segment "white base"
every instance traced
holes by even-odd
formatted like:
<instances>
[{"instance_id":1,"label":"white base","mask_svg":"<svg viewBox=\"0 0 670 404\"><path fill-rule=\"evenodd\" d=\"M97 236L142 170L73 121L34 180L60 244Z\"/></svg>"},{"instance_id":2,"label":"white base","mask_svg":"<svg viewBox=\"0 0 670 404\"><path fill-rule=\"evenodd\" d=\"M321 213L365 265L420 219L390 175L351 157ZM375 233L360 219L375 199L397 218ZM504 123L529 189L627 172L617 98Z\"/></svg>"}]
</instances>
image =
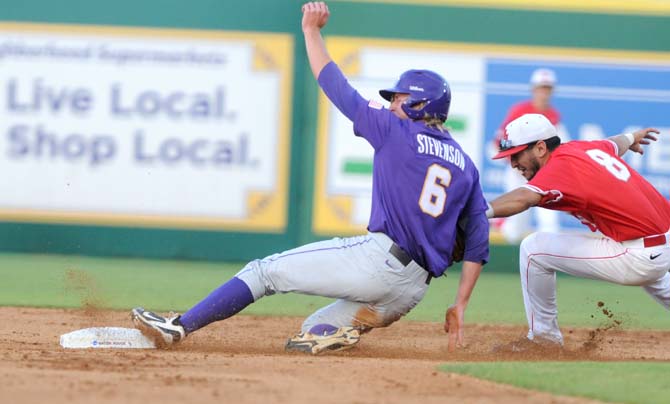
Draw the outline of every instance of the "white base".
<instances>
[{"instance_id":1,"label":"white base","mask_svg":"<svg viewBox=\"0 0 670 404\"><path fill-rule=\"evenodd\" d=\"M132 349L152 349L156 348L155 344L136 329L116 327L98 327L82 329L65 334L60 337L60 344L63 348L74 349L99 348Z\"/></svg>"}]
</instances>

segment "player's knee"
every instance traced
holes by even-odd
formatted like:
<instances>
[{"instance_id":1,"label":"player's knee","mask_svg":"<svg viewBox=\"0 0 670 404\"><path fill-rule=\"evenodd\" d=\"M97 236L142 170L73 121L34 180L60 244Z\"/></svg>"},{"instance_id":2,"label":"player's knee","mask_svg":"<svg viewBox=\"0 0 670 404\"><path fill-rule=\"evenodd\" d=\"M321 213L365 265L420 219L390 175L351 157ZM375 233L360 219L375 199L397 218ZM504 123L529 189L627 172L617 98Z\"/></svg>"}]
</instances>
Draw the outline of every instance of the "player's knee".
<instances>
[{"instance_id":1,"label":"player's knee","mask_svg":"<svg viewBox=\"0 0 670 404\"><path fill-rule=\"evenodd\" d=\"M353 322L359 327L363 329L384 328L394 323L404 316L405 312L389 311L380 312L376 310L371 310L367 308L358 312Z\"/></svg>"},{"instance_id":2,"label":"player's knee","mask_svg":"<svg viewBox=\"0 0 670 404\"><path fill-rule=\"evenodd\" d=\"M255 260L250 262L234 276L243 281L249 288L253 296L255 301L264 296L268 296L274 294L276 291L268 287L264 279L260 265L260 260Z\"/></svg>"},{"instance_id":3,"label":"player's knee","mask_svg":"<svg viewBox=\"0 0 670 404\"><path fill-rule=\"evenodd\" d=\"M546 262L546 257L551 254L557 241L554 233L541 232L537 232L525 237L520 246L519 257L520 271L522 276L528 276L529 271L535 273L546 273L544 274L554 273L555 270Z\"/></svg>"},{"instance_id":4,"label":"player's knee","mask_svg":"<svg viewBox=\"0 0 670 404\"><path fill-rule=\"evenodd\" d=\"M519 257L520 270L523 274L528 266L529 260L536 254L547 251L546 244L551 242L550 238L548 233L535 232L525 237L520 244Z\"/></svg>"},{"instance_id":5,"label":"player's knee","mask_svg":"<svg viewBox=\"0 0 670 404\"><path fill-rule=\"evenodd\" d=\"M520 259L525 260L528 256L532 254L536 244L535 239L536 232L527 236L521 241L520 246Z\"/></svg>"},{"instance_id":6,"label":"player's knee","mask_svg":"<svg viewBox=\"0 0 670 404\"><path fill-rule=\"evenodd\" d=\"M520 251L526 255L530 255L548 251L550 245L554 242L553 237L551 233L541 232L535 232L525 237L522 241L520 245Z\"/></svg>"}]
</instances>

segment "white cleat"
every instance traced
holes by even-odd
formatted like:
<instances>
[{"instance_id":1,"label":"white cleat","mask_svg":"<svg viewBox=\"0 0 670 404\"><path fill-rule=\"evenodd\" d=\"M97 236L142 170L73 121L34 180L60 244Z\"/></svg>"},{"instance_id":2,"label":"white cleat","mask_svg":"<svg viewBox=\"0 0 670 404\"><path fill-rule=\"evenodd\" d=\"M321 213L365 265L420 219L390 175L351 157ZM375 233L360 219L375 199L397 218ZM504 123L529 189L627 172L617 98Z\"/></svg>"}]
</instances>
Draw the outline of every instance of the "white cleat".
<instances>
[{"instance_id":1,"label":"white cleat","mask_svg":"<svg viewBox=\"0 0 670 404\"><path fill-rule=\"evenodd\" d=\"M131 310L131 315L134 325L145 335L154 341L157 347L164 348L179 342L186 337L186 333L183 327L179 322L180 315L171 313L169 317L163 317L149 311L144 310L141 306Z\"/></svg>"}]
</instances>

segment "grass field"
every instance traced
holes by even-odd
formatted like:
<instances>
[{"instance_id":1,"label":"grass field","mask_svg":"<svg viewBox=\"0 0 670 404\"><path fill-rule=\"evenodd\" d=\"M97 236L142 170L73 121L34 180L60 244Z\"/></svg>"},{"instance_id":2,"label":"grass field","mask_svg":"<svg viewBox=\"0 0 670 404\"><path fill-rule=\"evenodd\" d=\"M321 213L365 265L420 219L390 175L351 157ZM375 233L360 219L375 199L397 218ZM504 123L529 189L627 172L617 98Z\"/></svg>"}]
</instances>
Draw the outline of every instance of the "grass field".
<instances>
[{"instance_id":1,"label":"grass field","mask_svg":"<svg viewBox=\"0 0 670 404\"><path fill-rule=\"evenodd\" d=\"M10 254L0 254L0 306L79 307L86 305L122 310L140 305L159 311L184 311L237 272L242 264L91 258L87 257ZM462 373L518 386L560 394L585 396L607 401L632 402L662 402L668 387L664 375L669 369L667 364L630 362L596 363L501 362L497 363L457 363L445 365L444 370ZM670 329L670 315L639 288L625 287L559 275L558 288L560 322L563 327L597 327L607 321L597 304L601 300L623 324L623 329ZM486 271L479 280L465 319L468 323L526 324L517 273ZM453 301L459 278L459 271L452 271L448 277L434 280L426 297L407 318L413 320L441 322L446 307ZM247 308L242 314L259 315L303 316L328 303L329 299L291 294L266 298ZM626 375L626 384L618 375Z\"/></svg>"},{"instance_id":2,"label":"grass field","mask_svg":"<svg viewBox=\"0 0 670 404\"><path fill-rule=\"evenodd\" d=\"M156 310L184 311L232 276L241 268L242 264L226 264L197 262L91 258L87 257L46 255L0 254L0 271L3 281L0 285L0 305L12 306L59 307L79 307L86 304L115 309L128 309L139 305ZM622 323L624 328L670 329L670 316L640 288L622 286L558 275L558 296L561 326L596 327L604 318L597 303L602 300ZM478 282L467 313L467 322L502 324L526 324L518 274L485 271ZM433 280L428 293L422 302L408 316L409 320L442 321L445 308L453 301L460 274L455 270L446 277ZM323 298L290 294L268 297L247 308L243 313L248 314L305 316L331 300Z\"/></svg>"},{"instance_id":3,"label":"grass field","mask_svg":"<svg viewBox=\"0 0 670 404\"><path fill-rule=\"evenodd\" d=\"M604 363L598 362L497 362L495 363L469 363L447 364L440 368L445 371L462 373L476 377L526 388L554 393L560 395L581 396L605 401L621 403L667 403L670 381L667 376L670 371L670 363L618 362Z\"/></svg>"}]
</instances>

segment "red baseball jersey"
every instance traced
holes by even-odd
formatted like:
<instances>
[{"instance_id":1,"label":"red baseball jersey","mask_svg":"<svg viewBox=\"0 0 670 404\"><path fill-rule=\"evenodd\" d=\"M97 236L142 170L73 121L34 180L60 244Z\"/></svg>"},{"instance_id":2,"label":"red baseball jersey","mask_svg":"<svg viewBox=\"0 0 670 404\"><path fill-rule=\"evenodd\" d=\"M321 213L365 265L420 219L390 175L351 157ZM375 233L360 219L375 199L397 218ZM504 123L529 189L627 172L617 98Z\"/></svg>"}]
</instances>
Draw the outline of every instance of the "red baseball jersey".
<instances>
[{"instance_id":1,"label":"red baseball jersey","mask_svg":"<svg viewBox=\"0 0 670 404\"><path fill-rule=\"evenodd\" d=\"M553 125L557 125L560 121L560 115L557 110L550 106L545 110L539 110L534 107L531 100L527 100L516 104L511 107L503 123L497 132L494 141L498 146L504 134L505 126L517 118L525 114L543 114Z\"/></svg>"},{"instance_id":2,"label":"red baseball jersey","mask_svg":"<svg viewBox=\"0 0 670 404\"><path fill-rule=\"evenodd\" d=\"M545 110L539 110L534 107L531 100L527 100L516 104L511 108L508 114L501 127L504 131L505 126L515 119L525 114L542 114L554 125L558 124L560 120L560 115L557 110L550 106Z\"/></svg>"},{"instance_id":3,"label":"red baseball jersey","mask_svg":"<svg viewBox=\"0 0 670 404\"><path fill-rule=\"evenodd\" d=\"M617 145L608 139L596 141L574 141L563 144L553 151L547 163L525 187L543 196L539 206L549 209L569 212L593 231L598 230L605 235L617 241L624 241L667 232L670 227L670 201L666 200L654 187L617 155Z\"/></svg>"}]
</instances>

